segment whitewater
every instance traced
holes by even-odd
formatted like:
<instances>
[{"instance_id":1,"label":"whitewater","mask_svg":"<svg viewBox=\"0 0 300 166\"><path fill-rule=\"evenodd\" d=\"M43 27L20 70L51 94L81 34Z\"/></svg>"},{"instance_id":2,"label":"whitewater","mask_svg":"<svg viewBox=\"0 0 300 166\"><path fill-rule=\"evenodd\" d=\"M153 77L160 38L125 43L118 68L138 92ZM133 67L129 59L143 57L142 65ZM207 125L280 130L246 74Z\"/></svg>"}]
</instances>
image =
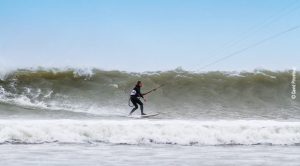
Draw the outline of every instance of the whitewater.
<instances>
[{"instance_id":1,"label":"whitewater","mask_svg":"<svg viewBox=\"0 0 300 166\"><path fill-rule=\"evenodd\" d=\"M0 165L124 165L246 165L298 165L300 161L300 101L298 95L296 99L291 98L291 82L295 76L295 92L299 91L300 75L297 71L293 77L293 70L279 71L259 70L239 72L222 72L218 71L204 72L198 72L186 71L179 68L175 70L137 73L121 71L107 71L93 68L89 69L65 68L40 68L30 69L26 68L7 71L0 74L0 146L1 155ZM139 79L144 83L143 92L165 85L147 96L148 101L144 104L146 113L160 113L158 117L135 119L126 117L132 108L128 106L129 92ZM64 161L64 157L73 159ZM140 114L138 109L134 115Z\"/></svg>"},{"instance_id":2,"label":"whitewater","mask_svg":"<svg viewBox=\"0 0 300 166\"><path fill-rule=\"evenodd\" d=\"M66 119L62 120L0 120L0 143L17 143L30 144L51 143L55 142L64 143L95 143L99 142L115 144L167 144L190 145L278 145L300 145L300 122L257 121L247 121L243 120L229 121L200 121L174 120L133 120L135 121L123 120L69 120Z\"/></svg>"}]
</instances>

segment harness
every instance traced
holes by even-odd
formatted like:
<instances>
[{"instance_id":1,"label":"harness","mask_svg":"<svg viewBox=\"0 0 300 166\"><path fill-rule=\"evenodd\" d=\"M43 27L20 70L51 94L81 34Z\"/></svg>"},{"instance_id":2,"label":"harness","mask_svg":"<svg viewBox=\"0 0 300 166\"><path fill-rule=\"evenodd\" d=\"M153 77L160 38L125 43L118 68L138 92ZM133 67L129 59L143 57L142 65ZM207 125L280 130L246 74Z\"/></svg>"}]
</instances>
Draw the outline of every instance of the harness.
<instances>
[{"instance_id":1,"label":"harness","mask_svg":"<svg viewBox=\"0 0 300 166\"><path fill-rule=\"evenodd\" d=\"M135 95L136 93L137 92L133 89L130 94L129 96L128 105L129 107L133 107L133 105L130 105L131 101L131 99L130 99L132 95ZM159 86L158 87L151 90L143 94L144 95L146 95L160 88L166 84L163 84Z\"/></svg>"}]
</instances>

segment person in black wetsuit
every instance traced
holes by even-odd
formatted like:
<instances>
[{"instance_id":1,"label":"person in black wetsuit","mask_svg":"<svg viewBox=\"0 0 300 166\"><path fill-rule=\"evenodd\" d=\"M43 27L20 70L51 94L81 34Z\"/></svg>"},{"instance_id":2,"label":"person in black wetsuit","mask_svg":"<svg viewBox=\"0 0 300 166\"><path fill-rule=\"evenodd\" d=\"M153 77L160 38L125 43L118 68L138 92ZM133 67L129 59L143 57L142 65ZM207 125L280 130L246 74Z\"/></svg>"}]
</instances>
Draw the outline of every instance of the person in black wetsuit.
<instances>
[{"instance_id":1,"label":"person in black wetsuit","mask_svg":"<svg viewBox=\"0 0 300 166\"><path fill-rule=\"evenodd\" d=\"M131 111L129 115L131 115L137 108L138 110L138 104L140 105L141 115L146 115L143 111L143 104L140 100L139 97L143 98L145 102L147 100L144 97L144 93L143 95L140 91L140 89L143 85L141 81L138 81L136 85L133 90L132 90L130 95L130 99L134 106L134 107Z\"/></svg>"}]
</instances>

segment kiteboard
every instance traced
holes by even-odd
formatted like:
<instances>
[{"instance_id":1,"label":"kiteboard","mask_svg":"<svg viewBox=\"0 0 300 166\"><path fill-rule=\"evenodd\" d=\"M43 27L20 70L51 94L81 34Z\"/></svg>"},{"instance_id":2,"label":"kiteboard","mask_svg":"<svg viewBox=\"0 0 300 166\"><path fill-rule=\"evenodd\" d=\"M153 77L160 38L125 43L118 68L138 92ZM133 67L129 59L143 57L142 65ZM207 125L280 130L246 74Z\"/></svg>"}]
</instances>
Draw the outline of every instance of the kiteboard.
<instances>
[{"instance_id":1,"label":"kiteboard","mask_svg":"<svg viewBox=\"0 0 300 166\"><path fill-rule=\"evenodd\" d=\"M159 115L159 113L153 113L153 114L139 115L131 115L127 117L134 118L146 118L153 117Z\"/></svg>"}]
</instances>

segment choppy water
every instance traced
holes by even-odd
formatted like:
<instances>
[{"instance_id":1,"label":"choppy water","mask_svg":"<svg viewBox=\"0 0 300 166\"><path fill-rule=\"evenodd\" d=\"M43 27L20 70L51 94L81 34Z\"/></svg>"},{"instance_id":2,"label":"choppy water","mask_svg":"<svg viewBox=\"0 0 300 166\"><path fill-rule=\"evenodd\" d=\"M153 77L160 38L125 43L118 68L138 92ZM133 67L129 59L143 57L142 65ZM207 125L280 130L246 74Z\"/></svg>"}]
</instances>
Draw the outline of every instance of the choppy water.
<instances>
[{"instance_id":1,"label":"choppy water","mask_svg":"<svg viewBox=\"0 0 300 166\"><path fill-rule=\"evenodd\" d=\"M276 71L259 70L251 72L214 72L198 73L179 70L160 72L131 73L119 71L104 71L96 69L85 70L79 69L23 69L1 73L0 88L0 139L1 165L121 165L145 164L152 165L246 165L297 165L300 161L299 157L300 147L300 98L291 99L291 91L292 71ZM128 105L128 94L137 80L143 80L145 87L141 90L145 92L161 85L165 85L148 96L148 101L145 105L145 113L160 112L159 116L146 119L133 119L126 116L131 108ZM296 72L295 79L296 91L299 92L300 74Z\"/></svg>"},{"instance_id":2,"label":"choppy water","mask_svg":"<svg viewBox=\"0 0 300 166\"><path fill-rule=\"evenodd\" d=\"M201 165L208 166L221 165L228 166L237 165L254 166L252 165L279 166L285 165L294 166L298 166L300 159L300 147L291 146L235 146L185 146L163 145L129 145L114 145L102 144L98 145L78 144L63 144L21 145L15 145L13 146L5 144L7 145L1 145L1 156L0 165L7 165L15 166L24 165L28 166L43 165L72 165L76 166L87 165L101 165L105 166L118 165L124 165L128 166L135 165L158 165L162 166L175 165L198 166Z\"/></svg>"}]
</instances>

